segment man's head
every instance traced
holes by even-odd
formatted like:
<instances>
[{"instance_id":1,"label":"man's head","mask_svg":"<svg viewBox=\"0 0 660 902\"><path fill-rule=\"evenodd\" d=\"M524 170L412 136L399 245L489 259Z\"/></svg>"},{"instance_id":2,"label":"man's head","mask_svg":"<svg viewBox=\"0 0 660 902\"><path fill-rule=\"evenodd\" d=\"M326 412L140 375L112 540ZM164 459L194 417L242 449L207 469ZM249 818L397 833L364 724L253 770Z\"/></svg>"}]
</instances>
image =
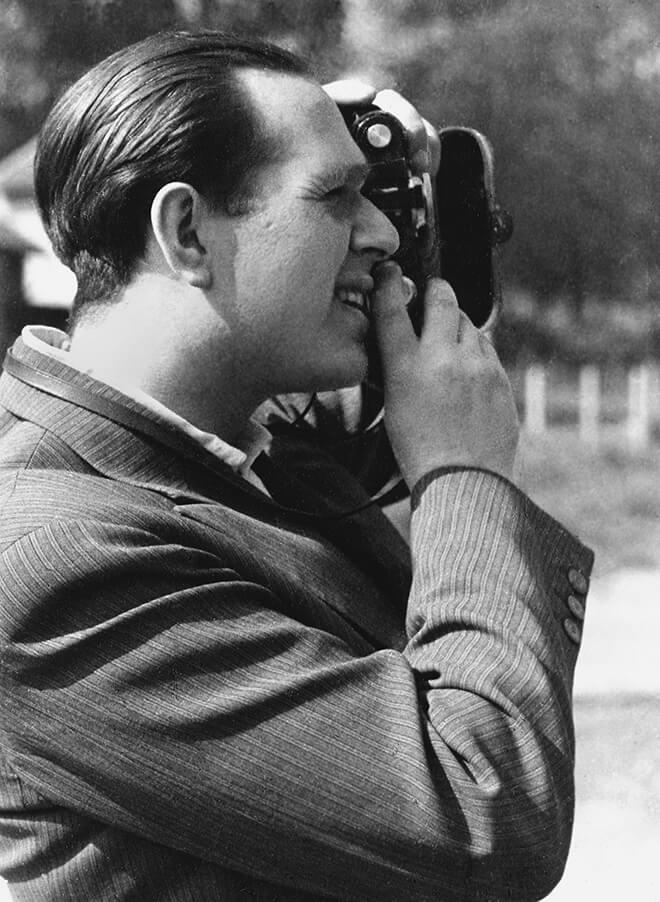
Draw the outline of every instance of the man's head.
<instances>
[{"instance_id":1,"label":"man's head","mask_svg":"<svg viewBox=\"0 0 660 902\"><path fill-rule=\"evenodd\" d=\"M103 352L114 367L121 347L124 374L157 396L165 380L171 386L160 395L181 411L194 390L197 409L213 402L218 385L250 405L280 392L330 389L356 383L366 374L366 297L371 291L374 264L396 251L398 236L390 221L360 193L367 171L366 160L347 130L337 106L295 58L275 48L210 34L157 36L109 58L71 89L46 124L37 162L38 194L55 248L79 277L79 296L74 316L76 350L93 347L94 367ZM102 317L85 317L100 301ZM198 411L190 409L190 418L201 423Z\"/></svg>"},{"instance_id":2,"label":"man's head","mask_svg":"<svg viewBox=\"0 0 660 902\"><path fill-rule=\"evenodd\" d=\"M144 250L151 203L160 186L173 181L188 182L219 208L233 214L249 206L253 172L274 154L253 104L237 74L247 67L305 76L308 72L305 62L275 46L214 32L157 34L117 52L90 70L61 97L42 126L35 166L36 193L48 234L59 257L75 272L79 285L74 316L94 305L107 303L127 284Z\"/></svg>"}]
</instances>

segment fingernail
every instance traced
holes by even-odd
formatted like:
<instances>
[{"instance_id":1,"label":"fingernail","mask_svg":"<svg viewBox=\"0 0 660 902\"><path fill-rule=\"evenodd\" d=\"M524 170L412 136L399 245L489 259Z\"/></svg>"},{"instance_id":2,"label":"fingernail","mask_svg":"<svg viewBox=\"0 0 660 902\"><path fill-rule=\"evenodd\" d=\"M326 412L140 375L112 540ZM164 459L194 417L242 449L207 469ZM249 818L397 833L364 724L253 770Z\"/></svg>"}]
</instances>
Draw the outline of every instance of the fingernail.
<instances>
[{"instance_id":1,"label":"fingernail","mask_svg":"<svg viewBox=\"0 0 660 902\"><path fill-rule=\"evenodd\" d=\"M414 154L412 160L414 168L420 171L426 171L430 170L431 162L431 158L429 152L423 149Z\"/></svg>"},{"instance_id":2,"label":"fingernail","mask_svg":"<svg viewBox=\"0 0 660 902\"><path fill-rule=\"evenodd\" d=\"M400 267L392 260L386 260L377 264L372 271L374 276L384 278L393 277L398 273L400 273Z\"/></svg>"},{"instance_id":3,"label":"fingernail","mask_svg":"<svg viewBox=\"0 0 660 902\"><path fill-rule=\"evenodd\" d=\"M417 290L414 282L409 278L403 275L402 280L407 297L406 298L407 302L411 300L416 296Z\"/></svg>"}]
</instances>

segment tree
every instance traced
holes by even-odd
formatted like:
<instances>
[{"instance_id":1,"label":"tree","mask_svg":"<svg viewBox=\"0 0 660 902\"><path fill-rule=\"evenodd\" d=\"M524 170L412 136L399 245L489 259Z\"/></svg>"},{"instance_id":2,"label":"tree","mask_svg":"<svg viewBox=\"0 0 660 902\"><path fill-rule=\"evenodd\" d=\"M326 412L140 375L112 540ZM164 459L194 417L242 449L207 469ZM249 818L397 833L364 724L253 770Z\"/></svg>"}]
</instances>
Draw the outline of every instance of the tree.
<instances>
[{"instance_id":1,"label":"tree","mask_svg":"<svg viewBox=\"0 0 660 902\"><path fill-rule=\"evenodd\" d=\"M340 45L343 20L343 0L245 0L175 0L180 18L193 26L217 28L260 37L274 42L304 56L312 61L320 77L331 77L341 57Z\"/></svg>"},{"instance_id":2,"label":"tree","mask_svg":"<svg viewBox=\"0 0 660 902\"><path fill-rule=\"evenodd\" d=\"M389 0L378 20L376 0L349 0L349 19L371 21L361 42L358 27L353 23L352 64L366 75L388 73L435 124L469 124L486 133L494 146L500 199L513 213L517 228L505 254L507 278L542 298L567 295L578 312L590 296L613 297L647 289L656 272L656 240L660 224L654 201L658 186L656 122L660 121L660 13L652 0L633 4L624 0L602 2L535 4L521 1L455 3L426 0Z\"/></svg>"},{"instance_id":3,"label":"tree","mask_svg":"<svg viewBox=\"0 0 660 902\"><path fill-rule=\"evenodd\" d=\"M86 68L119 47L159 29L172 26L176 21L176 6L167 0L136 3L129 0L0 0L0 52L5 78L0 80L0 123L4 128L0 150L3 154L34 133L57 95Z\"/></svg>"},{"instance_id":4,"label":"tree","mask_svg":"<svg viewBox=\"0 0 660 902\"><path fill-rule=\"evenodd\" d=\"M35 132L56 96L87 68L116 49L161 29L214 27L265 37L315 59L321 77L335 70L343 13L341 0L177 0L8 0L0 0L0 77L0 118L0 157Z\"/></svg>"},{"instance_id":5,"label":"tree","mask_svg":"<svg viewBox=\"0 0 660 902\"><path fill-rule=\"evenodd\" d=\"M660 9L653 0L592 0L538 4L515 0L142 0L0 0L0 142L0 154L32 134L60 88L93 62L118 46L163 27L220 27L265 37L317 59L320 78L351 72L396 84L436 124L469 124L484 132L494 145L499 199L514 213L515 235L505 252L506 280L545 300L564 295L579 312L590 298L620 298L631 303L660 295L656 246L660 223L656 200L660 187L657 124L660 120Z\"/></svg>"}]
</instances>

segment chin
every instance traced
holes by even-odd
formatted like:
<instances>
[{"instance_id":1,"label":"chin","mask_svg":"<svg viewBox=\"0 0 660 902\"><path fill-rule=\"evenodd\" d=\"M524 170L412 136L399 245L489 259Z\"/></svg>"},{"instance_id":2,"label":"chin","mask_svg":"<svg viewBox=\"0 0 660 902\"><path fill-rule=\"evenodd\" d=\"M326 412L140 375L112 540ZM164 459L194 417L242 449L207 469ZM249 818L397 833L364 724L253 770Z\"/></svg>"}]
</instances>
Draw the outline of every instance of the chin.
<instances>
[{"instance_id":1,"label":"chin","mask_svg":"<svg viewBox=\"0 0 660 902\"><path fill-rule=\"evenodd\" d=\"M344 345L340 352L324 355L320 354L312 361L307 361L303 367L297 367L295 371L290 371L285 385L280 384L277 394L296 392L312 393L330 391L357 385L367 379L368 359L364 345L355 345L349 352Z\"/></svg>"},{"instance_id":2,"label":"chin","mask_svg":"<svg viewBox=\"0 0 660 902\"><path fill-rule=\"evenodd\" d=\"M354 386L364 381L367 377L368 361L366 354L363 349L361 354L351 361L345 361L345 365L340 368L338 367L332 374L328 373L328 378L323 380L324 384L323 387L317 386L316 391L326 391Z\"/></svg>"}]
</instances>

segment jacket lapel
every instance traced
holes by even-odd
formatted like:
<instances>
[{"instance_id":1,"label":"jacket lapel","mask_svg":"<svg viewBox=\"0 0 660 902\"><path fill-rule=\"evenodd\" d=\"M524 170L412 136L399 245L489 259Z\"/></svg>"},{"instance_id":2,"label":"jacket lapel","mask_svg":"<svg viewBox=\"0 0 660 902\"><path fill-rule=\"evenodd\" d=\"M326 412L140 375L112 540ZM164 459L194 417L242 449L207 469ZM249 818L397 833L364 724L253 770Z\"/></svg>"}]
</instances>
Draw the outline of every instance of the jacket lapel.
<instances>
[{"instance_id":1,"label":"jacket lapel","mask_svg":"<svg viewBox=\"0 0 660 902\"><path fill-rule=\"evenodd\" d=\"M15 416L32 421L60 438L90 467L102 476L159 492L184 505L212 500L268 522L323 535L375 584L379 590L346 602L342 613L380 644L398 647L404 641L403 625L410 578L408 549L403 540L357 482L327 452L295 434L274 438L270 456L261 455L254 467L272 497L268 497L190 439L187 454L185 444L173 452L170 431L155 414L115 390L29 348L18 348L23 363L39 372L49 386L63 381L83 399L81 404L45 391L5 374L0 378L0 403ZM87 396L98 406L98 398L131 412L130 423L144 426L144 432L81 406Z\"/></svg>"}]
</instances>

